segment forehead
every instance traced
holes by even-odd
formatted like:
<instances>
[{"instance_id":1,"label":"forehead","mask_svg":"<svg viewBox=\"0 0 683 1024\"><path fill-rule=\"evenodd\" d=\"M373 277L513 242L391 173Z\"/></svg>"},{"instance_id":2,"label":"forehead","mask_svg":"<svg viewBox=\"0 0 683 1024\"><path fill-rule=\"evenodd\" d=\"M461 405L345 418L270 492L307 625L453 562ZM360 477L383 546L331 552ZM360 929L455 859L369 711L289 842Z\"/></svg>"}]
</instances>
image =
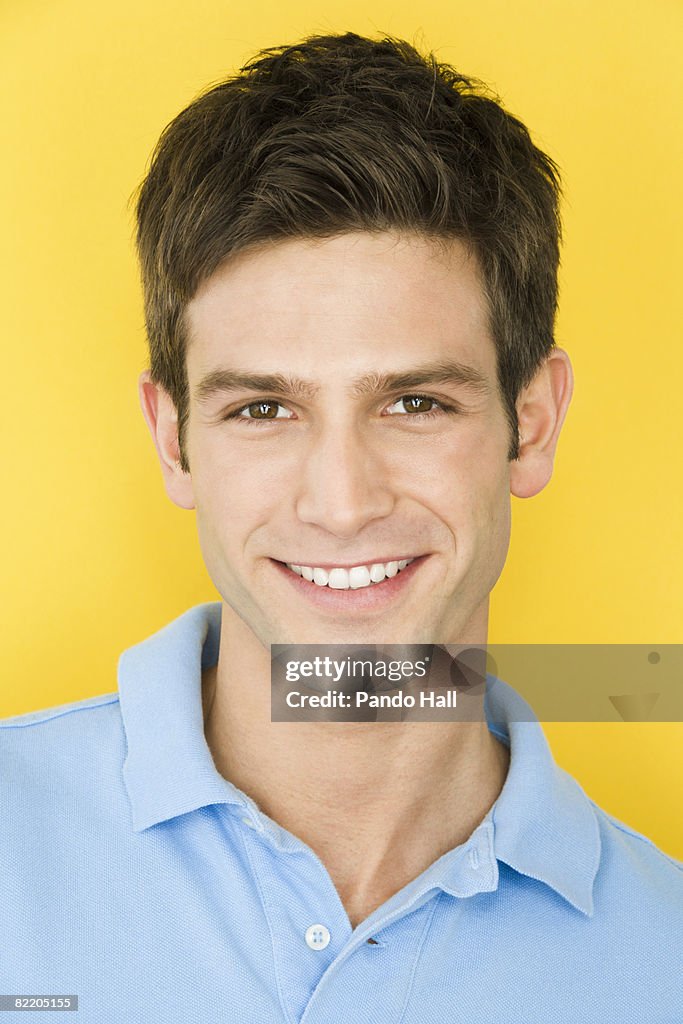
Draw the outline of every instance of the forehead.
<instances>
[{"instance_id":1,"label":"forehead","mask_svg":"<svg viewBox=\"0 0 683 1024\"><path fill-rule=\"evenodd\" d=\"M445 242L391 233L356 232L327 239L292 239L265 245L226 260L200 287L185 311L189 381L226 362L266 373L290 367L302 373L317 370L319 376L348 368L349 372L388 366L399 370L418 359L454 357L465 360L489 374L495 371L495 356L479 268L475 258L458 239Z\"/></svg>"}]
</instances>

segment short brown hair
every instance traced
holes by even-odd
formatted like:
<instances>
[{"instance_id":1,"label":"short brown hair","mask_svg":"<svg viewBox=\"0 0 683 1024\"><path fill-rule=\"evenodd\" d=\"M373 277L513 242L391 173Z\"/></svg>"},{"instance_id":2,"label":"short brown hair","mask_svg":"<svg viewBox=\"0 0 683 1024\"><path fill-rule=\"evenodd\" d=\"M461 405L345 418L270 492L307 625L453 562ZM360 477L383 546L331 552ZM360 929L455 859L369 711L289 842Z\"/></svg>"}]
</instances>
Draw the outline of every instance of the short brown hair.
<instances>
[{"instance_id":1,"label":"short brown hair","mask_svg":"<svg viewBox=\"0 0 683 1024\"><path fill-rule=\"evenodd\" d=\"M152 379L169 393L177 410L181 469L190 472L183 444L189 411L184 310L200 285L225 259L263 243L292 238L326 238L353 231L413 233L437 240L461 239L476 256L481 273L497 360L499 389L510 428L509 460L520 457L516 401L521 389L528 385L553 346L561 227L559 214L560 180L557 164L533 144L528 131L482 83L422 54L405 41L388 36L376 41L348 32L342 35L312 36L297 44L263 49L234 76L209 88L177 115L163 131L136 196L137 244L141 267Z\"/></svg>"}]
</instances>

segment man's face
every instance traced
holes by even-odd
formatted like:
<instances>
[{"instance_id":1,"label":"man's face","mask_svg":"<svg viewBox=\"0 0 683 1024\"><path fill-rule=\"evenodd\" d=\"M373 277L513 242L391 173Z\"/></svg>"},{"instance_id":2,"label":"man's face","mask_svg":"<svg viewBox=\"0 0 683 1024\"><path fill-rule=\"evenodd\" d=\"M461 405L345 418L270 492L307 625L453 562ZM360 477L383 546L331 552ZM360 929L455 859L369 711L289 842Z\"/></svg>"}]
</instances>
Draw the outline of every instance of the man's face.
<instances>
[{"instance_id":1,"label":"man's face","mask_svg":"<svg viewBox=\"0 0 683 1024\"><path fill-rule=\"evenodd\" d=\"M417 643L480 642L485 639L489 595L504 565L510 534L509 430L496 384L496 358L476 265L457 241L445 253L424 239L356 233L321 241L289 240L225 263L199 290L187 309L190 410L186 443L201 547L210 576L226 604L263 643ZM199 388L225 370L224 389ZM465 370L465 380L452 373L456 363Z\"/></svg>"}]
</instances>

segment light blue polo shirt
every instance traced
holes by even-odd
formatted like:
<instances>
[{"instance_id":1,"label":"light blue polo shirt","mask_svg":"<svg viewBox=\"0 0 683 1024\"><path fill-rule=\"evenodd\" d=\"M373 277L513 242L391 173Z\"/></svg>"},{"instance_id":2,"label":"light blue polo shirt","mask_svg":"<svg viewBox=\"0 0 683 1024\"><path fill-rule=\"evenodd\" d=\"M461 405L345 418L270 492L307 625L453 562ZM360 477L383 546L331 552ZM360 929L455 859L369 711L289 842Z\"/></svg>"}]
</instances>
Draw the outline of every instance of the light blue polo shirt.
<instances>
[{"instance_id":1,"label":"light blue polo shirt","mask_svg":"<svg viewBox=\"0 0 683 1024\"><path fill-rule=\"evenodd\" d=\"M509 1024L681 1024L683 1020L683 865L594 805L574 780L554 762L538 721L514 721L521 698L497 679L486 694L488 726L511 748L510 770L498 801L466 842L445 854L353 930L326 869L309 847L259 811L254 802L217 772L203 734L200 671L218 661L221 603L196 606L120 657L117 692L0 721L0 994L78 995L77 1020L102 1024Z\"/></svg>"}]
</instances>

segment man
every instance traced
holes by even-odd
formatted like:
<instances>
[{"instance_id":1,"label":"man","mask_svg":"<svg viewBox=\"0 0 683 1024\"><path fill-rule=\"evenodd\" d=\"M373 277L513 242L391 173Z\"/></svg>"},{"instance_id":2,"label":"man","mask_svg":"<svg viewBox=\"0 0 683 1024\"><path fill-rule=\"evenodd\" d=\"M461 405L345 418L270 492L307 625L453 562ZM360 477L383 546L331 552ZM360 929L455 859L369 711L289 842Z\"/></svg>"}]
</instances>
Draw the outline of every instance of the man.
<instances>
[{"instance_id":1,"label":"man","mask_svg":"<svg viewBox=\"0 0 683 1024\"><path fill-rule=\"evenodd\" d=\"M553 341L559 236L557 167L532 143L526 130L476 83L391 38L375 42L348 33L263 52L236 76L199 97L165 129L138 198L138 237L152 365L140 376L140 398L171 501L196 512L202 555L222 601L197 606L121 656L118 692L3 722L4 894L0 980L4 992L76 993L87 1021L386 1022L672 1022L683 1018L681 865L594 805L552 759L538 722L520 720L523 701L507 688L487 698L486 716L443 722L271 721L271 645L486 645L490 593L503 568L510 534L510 494L530 498L547 485L572 389L571 360Z\"/></svg>"}]
</instances>

